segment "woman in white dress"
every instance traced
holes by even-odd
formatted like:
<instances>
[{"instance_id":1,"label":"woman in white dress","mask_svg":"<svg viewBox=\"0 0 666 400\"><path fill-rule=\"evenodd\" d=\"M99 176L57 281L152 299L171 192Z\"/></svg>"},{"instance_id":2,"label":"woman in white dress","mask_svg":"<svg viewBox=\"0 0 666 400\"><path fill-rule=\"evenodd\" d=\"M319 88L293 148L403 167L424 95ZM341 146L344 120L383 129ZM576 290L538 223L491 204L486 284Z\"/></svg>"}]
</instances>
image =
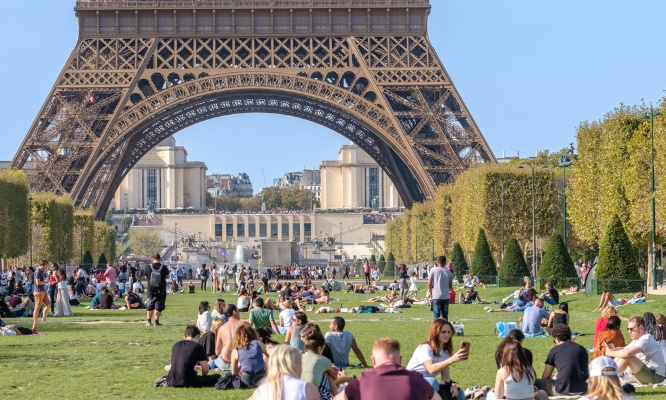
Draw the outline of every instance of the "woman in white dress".
<instances>
[{"instance_id":1,"label":"woman in white dress","mask_svg":"<svg viewBox=\"0 0 666 400\"><path fill-rule=\"evenodd\" d=\"M417 278L416 273L412 273L411 277L410 278L410 285L409 290L407 294L407 298L408 297L413 294L413 297L416 298L417 296L418 288L417 283L418 279Z\"/></svg>"},{"instance_id":2,"label":"woman in white dress","mask_svg":"<svg viewBox=\"0 0 666 400\"><path fill-rule=\"evenodd\" d=\"M73 315L71 307L69 301L70 298L67 283L66 273L64 269L60 268L57 273L57 294L55 312L55 316L71 316Z\"/></svg>"}]
</instances>

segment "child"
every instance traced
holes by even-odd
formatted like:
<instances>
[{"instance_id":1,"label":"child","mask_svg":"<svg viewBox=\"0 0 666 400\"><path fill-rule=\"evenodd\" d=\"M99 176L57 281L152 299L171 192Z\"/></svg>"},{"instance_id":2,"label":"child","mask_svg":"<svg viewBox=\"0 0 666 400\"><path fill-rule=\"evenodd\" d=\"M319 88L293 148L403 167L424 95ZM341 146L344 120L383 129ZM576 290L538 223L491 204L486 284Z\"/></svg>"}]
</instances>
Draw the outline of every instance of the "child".
<instances>
[{"instance_id":1,"label":"child","mask_svg":"<svg viewBox=\"0 0 666 400\"><path fill-rule=\"evenodd\" d=\"M413 292L413 298L416 299L417 297L418 288L417 283L417 277L415 272L414 271L411 275L410 280L410 286L407 295L408 298Z\"/></svg>"}]
</instances>

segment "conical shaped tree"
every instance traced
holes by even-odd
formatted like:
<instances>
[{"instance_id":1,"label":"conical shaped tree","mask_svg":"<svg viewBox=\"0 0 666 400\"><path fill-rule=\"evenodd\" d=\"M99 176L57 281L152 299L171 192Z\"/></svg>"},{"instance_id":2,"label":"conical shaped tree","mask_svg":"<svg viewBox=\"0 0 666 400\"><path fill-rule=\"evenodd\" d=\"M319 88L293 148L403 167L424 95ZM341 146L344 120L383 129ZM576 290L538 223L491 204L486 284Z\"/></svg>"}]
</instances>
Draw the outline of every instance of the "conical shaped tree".
<instances>
[{"instance_id":1,"label":"conical shaped tree","mask_svg":"<svg viewBox=\"0 0 666 400\"><path fill-rule=\"evenodd\" d=\"M636 261L633 255L632 246L621 221L618 215L614 215L612 220L605 233L605 235L600 245L595 278L602 279L640 279L640 275L637 266Z\"/></svg>"},{"instance_id":2,"label":"conical shaped tree","mask_svg":"<svg viewBox=\"0 0 666 400\"><path fill-rule=\"evenodd\" d=\"M84 269L88 270L94 266L94 261L90 251L87 250L84 255L83 262Z\"/></svg>"},{"instance_id":3,"label":"conical shaped tree","mask_svg":"<svg viewBox=\"0 0 666 400\"><path fill-rule=\"evenodd\" d=\"M451 254L451 260L453 267L453 275L460 277L468 273L469 267L466 260L462 249L460 244L457 241L453 246Z\"/></svg>"},{"instance_id":4,"label":"conical shaped tree","mask_svg":"<svg viewBox=\"0 0 666 400\"><path fill-rule=\"evenodd\" d=\"M547 281L556 286L568 287L573 279L577 278L577 274L572 260L564 244L562 237L558 231L554 231L547 245L545 254L541 265L538 271L537 276L543 281Z\"/></svg>"},{"instance_id":5,"label":"conical shaped tree","mask_svg":"<svg viewBox=\"0 0 666 400\"><path fill-rule=\"evenodd\" d=\"M396 268L395 267L395 260L394 256L392 252L389 252L389 253L386 260L386 264L384 270L384 275L389 276L395 275Z\"/></svg>"},{"instance_id":6,"label":"conical shaped tree","mask_svg":"<svg viewBox=\"0 0 666 400\"><path fill-rule=\"evenodd\" d=\"M97 267L100 268L106 268L107 261L106 257L104 253L102 253L99 258L98 260Z\"/></svg>"},{"instance_id":7,"label":"conical shaped tree","mask_svg":"<svg viewBox=\"0 0 666 400\"><path fill-rule=\"evenodd\" d=\"M378 265L381 271L384 271L385 265L386 267L386 262L385 258L383 254L381 254L378 260Z\"/></svg>"},{"instance_id":8,"label":"conical shaped tree","mask_svg":"<svg viewBox=\"0 0 666 400\"><path fill-rule=\"evenodd\" d=\"M498 275L501 279L501 285L511 285L520 284L522 277L531 275L528 268L521 249L516 238L510 238L506 248L504 256L500 265Z\"/></svg>"},{"instance_id":9,"label":"conical shaped tree","mask_svg":"<svg viewBox=\"0 0 666 400\"><path fill-rule=\"evenodd\" d=\"M470 270L470 274L486 277L489 276L497 276L497 271L484 230L480 227L475 246L471 262Z\"/></svg>"},{"instance_id":10,"label":"conical shaped tree","mask_svg":"<svg viewBox=\"0 0 666 400\"><path fill-rule=\"evenodd\" d=\"M369 262L371 265L375 265L376 263L376 259L374 254L372 254L369 260Z\"/></svg>"}]
</instances>

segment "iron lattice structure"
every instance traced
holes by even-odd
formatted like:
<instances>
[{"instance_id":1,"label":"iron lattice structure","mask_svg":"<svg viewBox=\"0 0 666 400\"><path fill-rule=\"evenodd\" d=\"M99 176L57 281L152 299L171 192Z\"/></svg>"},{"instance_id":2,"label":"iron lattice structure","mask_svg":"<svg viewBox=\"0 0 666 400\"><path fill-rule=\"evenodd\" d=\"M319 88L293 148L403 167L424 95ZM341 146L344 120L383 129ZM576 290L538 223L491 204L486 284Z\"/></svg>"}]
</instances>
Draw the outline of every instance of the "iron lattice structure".
<instances>
[{"instance_id":1,"label":"iron lattice structure","mask_svg":"<svg viewBox=\"0 0 666 400\"><path fill-rule=\"evenodd\" d=\"M12 166L27 171L32 190L48 190L71 195L77 205L96 208L98 219L104 215L121 180L142 156L164 139L182 129L203 120L234 113L265 112L290 115L319 123L350 139L373 157L392 179L406 205L433 197L438 185L449 182L474 162L497 162L427 38L428 0L106 0L79 0L75 8L79 23L79 40L41 110L13 160Z\"/></svg>"}]
</instances>

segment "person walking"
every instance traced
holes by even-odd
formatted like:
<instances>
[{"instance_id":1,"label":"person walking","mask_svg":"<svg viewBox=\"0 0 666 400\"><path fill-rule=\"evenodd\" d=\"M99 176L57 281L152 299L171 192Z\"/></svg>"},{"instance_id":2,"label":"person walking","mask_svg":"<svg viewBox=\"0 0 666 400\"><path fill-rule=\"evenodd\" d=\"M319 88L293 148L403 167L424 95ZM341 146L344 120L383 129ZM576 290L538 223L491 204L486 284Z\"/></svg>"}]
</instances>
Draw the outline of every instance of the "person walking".
<instances>
[{"instance_id":1,"label":"person walking","mask_svg":"<svg viewBox=\"0 0 666 400\"><path fill-rule=\"evenodd\" d=\"M448 320L449 296L449 292L452 288L452 273L445 267L446 263L446 256L439 256L436 266L431 269L428 275L428 292L432 300L432 304L431 308L434 315L434 319L441 318Z\"/></svg>"},{"instance_id":2,"label":"person walking","mask_svg":"<svg viewBox=\"0 0 666 400\"><path fill-rule=\"evenodd\" d=\"M160 320L161 312L165 309L166 293L166 280L169 276L169 270L166 266L161 264L161 258L159 254L155 253L152 259L152 265L145 266L145 274L148 278L147 299L146 305L147 315L147 319L146 326L152 326L152 316L155 315L155 326L161 326Z\"/></svg>"},{"instance_id":3,"label":"person walking","mask_svg":"<svg viewBox=\"0 0 666 400\"><path fill-rule=\"evenodd\" d=\"M366 259L365 263L363 268L364 268L365 281L368 286L371 284L371 278L370 276L371 268L367 259Z\"/></svg>"},{"instance_id":4,"label":"person walking","mask_svg":"<svg viewBox=\"0 0 666 400\"><path fill-rule=\"evenodd\" d=\"M46 292L46 280L45 269L48 262L47 260L40 260L38 266L34 274L34 279L33 292L35 305L33 313L33 322L32 329L33 333L37 333L38 329L38 325L37 321L43 305L44 306L42 318L42 322L46 322L51 303Z\"/></svg>"},{"instance_id":5,"label":"person walking","mask_svg":"<svg viewBox=\"0 0 666 400\"><path fill-rule=\"evenodd\" d=\"M409 277L406 266L405 264L401 264L400 267L398 274L398 278L399 278L398 282L400 290L400 294L399 296L400 298L404 298L406 296L408 287L407 286L407 280Z\"/></svg>"},{"instance_id":6,"label":"person walking","mask_svg":"<svg viewBox=\"0 0 666 400\"><path fill-rule=\"evenodd\" d=\"M343 280L348 279L349 279L349 266L345 264L343 266L344 271Z\"/></svg>"}]
</instances>

